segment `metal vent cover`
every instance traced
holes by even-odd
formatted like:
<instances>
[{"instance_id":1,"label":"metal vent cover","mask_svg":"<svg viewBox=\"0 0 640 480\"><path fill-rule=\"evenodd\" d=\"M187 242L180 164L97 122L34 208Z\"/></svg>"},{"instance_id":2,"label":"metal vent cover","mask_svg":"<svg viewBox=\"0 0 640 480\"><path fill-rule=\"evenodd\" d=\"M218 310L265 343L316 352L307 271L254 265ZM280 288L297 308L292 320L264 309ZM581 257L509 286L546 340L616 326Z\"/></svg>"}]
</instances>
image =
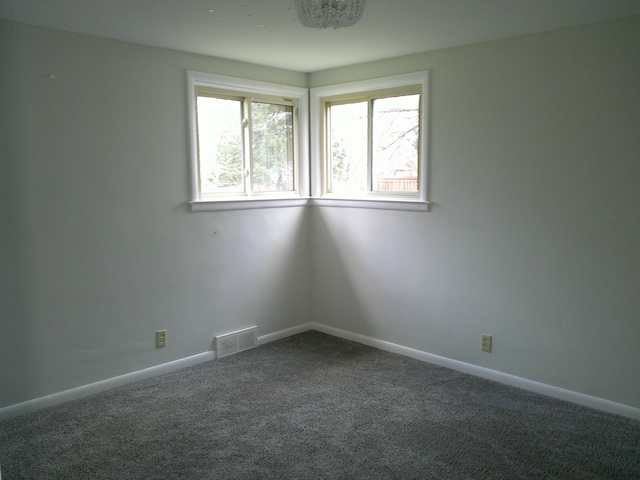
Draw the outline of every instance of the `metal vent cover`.
<instances>
[{"instance_id":1,"label":"metal vent cover","mask_svg":"<svg viewBox=\"0 0 640 480\"><path fill-rule=\"evenodd\" d=\"M216 336L215 340L216 358L219 358L252 348L257 345L257 326L255 326Z\"/></svg>"}]
</instances>

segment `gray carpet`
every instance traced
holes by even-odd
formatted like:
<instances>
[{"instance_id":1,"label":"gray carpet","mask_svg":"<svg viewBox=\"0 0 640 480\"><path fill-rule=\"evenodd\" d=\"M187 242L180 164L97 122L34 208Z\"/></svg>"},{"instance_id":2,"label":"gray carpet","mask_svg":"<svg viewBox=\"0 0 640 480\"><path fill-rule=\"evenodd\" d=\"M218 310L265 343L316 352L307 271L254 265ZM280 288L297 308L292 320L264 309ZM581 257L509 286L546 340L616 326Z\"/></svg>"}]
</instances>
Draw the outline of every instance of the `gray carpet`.
<instances>
[{"instance_id":1,"label":"gray carpet","mask_svg":"<svg viewBox=\"0 0 640 480\"><path fill-rule=\"evenodd\" d=\"M24 479L535 479L640 479L640 422L559 401L316 332L307 332L237 354L0 423L0 459L3 480Z\"/></svg>"}]
</instances>

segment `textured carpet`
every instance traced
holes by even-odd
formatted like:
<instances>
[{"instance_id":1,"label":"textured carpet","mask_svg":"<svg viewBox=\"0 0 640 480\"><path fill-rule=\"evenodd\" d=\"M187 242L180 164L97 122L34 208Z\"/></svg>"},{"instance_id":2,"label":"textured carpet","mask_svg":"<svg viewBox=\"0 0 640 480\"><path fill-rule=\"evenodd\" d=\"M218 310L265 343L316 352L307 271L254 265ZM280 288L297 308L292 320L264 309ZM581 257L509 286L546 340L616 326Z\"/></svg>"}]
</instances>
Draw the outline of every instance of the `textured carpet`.
<instances>
[{"instance_id":1,"label":"textured carpet","mask_svg":"<svg viewBox=\"0 0 640 480\"><path fill-rule=\"evenodd\" d=\"M3 480L24 479L381 479L640 479L640 422L585 408L316 332L307 332L237 354L16 418L0 423L0 459Z\"/></svg>"}]
</instances>

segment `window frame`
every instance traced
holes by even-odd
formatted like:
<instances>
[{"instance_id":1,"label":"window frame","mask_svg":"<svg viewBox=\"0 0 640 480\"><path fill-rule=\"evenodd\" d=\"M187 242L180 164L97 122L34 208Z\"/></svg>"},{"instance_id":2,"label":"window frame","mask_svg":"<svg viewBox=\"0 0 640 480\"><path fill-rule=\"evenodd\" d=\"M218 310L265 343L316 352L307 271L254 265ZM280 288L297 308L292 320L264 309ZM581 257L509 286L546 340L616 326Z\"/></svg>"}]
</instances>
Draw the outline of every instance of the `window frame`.
<instances>
[{"instance_id":1,"label":"window frame","mask_svg":"<svg viewBox=\"0 0 640 480\"><path fill-rule=\"evenodd\" d=\"M190 138L190 181L191 199L189 203L192 212L201 211L233 210L282 207L306 205L309 194L309 138L308 89L304 88L200 72L187 71L187 91ZM200 191L199 153L196 104L197 98L196 90L200 87L232 96L249 97L256 96L259 102L261 97L277 97L294 101L294 192L260 192L255 194L203 197Z\"/></svg>"},{"instance_id":2,"label":"window frame","mask_svg":"<svg viewBox=\"0 0 640 480\"><path fill-rule=\"evenodd\" d=\"M351 207L421 211L428 211L430 203L428 199L427 143L428 135L428 71L407 74L313 88L310 89L311 158L314 160L311 166L311 205L322 206ZM326 110L328 105L336 102L366 100L396 96L406 88L407 94L415 93L416 86L420 88L420 115L418 181L418 192L403 193L399 192L382 193L373 191L353 196L329 192L328 186L329 164L327 143L328 139Z\"/></svg>"}]
</instances>

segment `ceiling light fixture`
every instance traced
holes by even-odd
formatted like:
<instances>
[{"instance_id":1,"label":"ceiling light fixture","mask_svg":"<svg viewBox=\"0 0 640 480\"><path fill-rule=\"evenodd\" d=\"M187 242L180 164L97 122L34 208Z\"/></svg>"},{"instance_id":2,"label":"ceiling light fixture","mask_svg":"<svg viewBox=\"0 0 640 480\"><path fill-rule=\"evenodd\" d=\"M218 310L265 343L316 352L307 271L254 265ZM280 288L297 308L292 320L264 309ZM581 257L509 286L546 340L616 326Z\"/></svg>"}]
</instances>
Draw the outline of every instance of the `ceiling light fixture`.
<instances>
[{"instance_id":1,"label":"ceiling light fixture","mask_svg":"<svg viewBox=\"0 0 640 480\"><path fill-rule=\"evenodd\" d=\"M353 25L362 17L366 1L364 0L294 0L296 11L300 22L305 26L312 28L336 28L347 27Z\"/></svg>"}]
</instances>

